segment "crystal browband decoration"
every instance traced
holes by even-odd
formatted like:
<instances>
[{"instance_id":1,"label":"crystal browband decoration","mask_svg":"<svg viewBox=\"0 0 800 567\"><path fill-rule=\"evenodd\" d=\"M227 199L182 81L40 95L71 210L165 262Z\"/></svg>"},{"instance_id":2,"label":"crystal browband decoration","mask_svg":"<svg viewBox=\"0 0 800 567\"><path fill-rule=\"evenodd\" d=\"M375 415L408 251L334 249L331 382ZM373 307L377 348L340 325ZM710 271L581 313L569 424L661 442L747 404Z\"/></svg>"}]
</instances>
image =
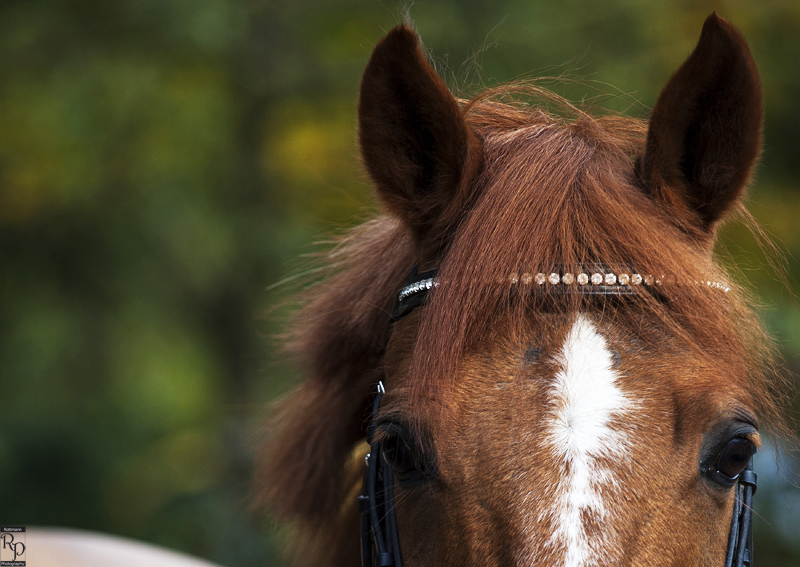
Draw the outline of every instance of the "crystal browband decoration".
<instances>
[{"instance_id":1,"label":"crystal browband decoration","mask_svg":"<svg viewBox=\"0 0 800 567\"><path fill-rule=\"evenodd\" d=\"M405 287L399 292L398 299L402 301L413 295L414 295L422 291L427 291L439 285L437 280L434 276L411 284Z\"/></svg>"},{"instance_id":2,"label":"crystal browband decoration","mask_svg":"<svg viewBox=\"0 0 800 567\"><path fill-rule=\"evenodd\" d=\"M618 287L652 286L681 284L700 285L705 285L724 292L731 291L729 286L719 282L707 280L693 280L682 282L676 278L668 276L655 277L649 274L645 275L637 273L622 273L616 274L612 272L591 271L574 274L570 272L561 273L553 272L546 274L541 272L534 274L528 273L518 274L514 273L509 276L509 282L513 284L520 283L526 285L536 284L540 286L549 285L563 285ZM434 285L438 285L437 281Z\"/></svg>"},{"instance_id":3,"label":"crystal browband decoration","mask_svg":"<svg viewBox=\"0 0 800 567\"><path fill-rule=\"evenodd\" d=\"M574 286L575 289L589 293L614 294L628 294L635 293L635 288L642 286L648 287L653 286L681 284L694 285L704 285L725 292L730 291L730 287L724 283L708 280L691 280L685 281L669 276L654 277L650 274L641 274L630 270L619 273L603 270L599 269L580 270L575 273L565 272L512 273L508 278L508 283L532 287L563 286ZM400 303L421 293L426 292L439 285L438 278L434 275L411 283L399 291L397 299Z\"/></svg>"}]
</instances>

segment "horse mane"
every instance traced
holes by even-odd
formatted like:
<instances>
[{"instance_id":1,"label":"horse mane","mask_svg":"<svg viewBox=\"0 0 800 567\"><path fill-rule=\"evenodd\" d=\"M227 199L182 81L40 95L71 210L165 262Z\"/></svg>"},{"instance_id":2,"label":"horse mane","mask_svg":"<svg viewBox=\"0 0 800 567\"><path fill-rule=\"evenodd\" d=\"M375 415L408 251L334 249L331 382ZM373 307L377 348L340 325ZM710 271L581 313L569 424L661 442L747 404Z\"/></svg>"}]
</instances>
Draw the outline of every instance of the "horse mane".
<instances>
[{"instance_id":1,"label":"horse mane","mask_svg":"<svg viewBox=\"0 0 800 567\"><path fill-rule=\"evenodd\" d=\"M451 232L452 237L438 261L440 286L432 291L418 329L411 366L412 396L420 400L441 399L443 408L462 357L491 333L494 321L523 322L529 309L587 310L616 319L633 330L656 324L696 356L710 361L719 356L741 355L742 371L747 373L756 410L767 425L781 436L788 432L780 393L786 381L776 369L776 354L771 340L751 307L752 299L709 254L710 242L703 243L691 226L683 226L650 198L638 174L647 132L647 121L611 113L588 113L543 88L520 83L493 88L461 104L467 122L483 144L483 169L473 186L474 202ZM396 219L381 214L345 235L325 257L330 274L303 294L304 304L292 322L288 348L302 364L307 380L277 407L260 460L259 501L268 504L282 519L294 522L305 552L298 556L303 563L354 564L359 560L354 490L364 469L360 455L370 394L383 374L383 354L390 335L388 316L396 294L418 259L411 233ZM642 286L635 300L621 307L616 298L590 297L580 294L555 295L548 286L525 286L515 282L523 273L548 273L554 265L577 266L595 262L662 277L663 285L655 294ZM727 294L703 282L725 282L731 289Z\"/></svg>"},{"instance_id":2,"label":"horse mane","mask_svg":"<svg viewBox=\"0 0 800 567\"><path fill-rule=\"evenodd\" d=\"M296 564L356 565L359 552L354 488L363 472L363 457L354 460L353 453L359 440L363 440L368 407L366 395L382 377L382 357L389 335L388 319L396 291L403 283L414 260L414 251L410 236L397 220L386 216L380 216L357 227L338 239L330 251L321 256L325 276L298 295L302 306L294 315L285 339L285 349L305 374L305 381L287 397L278 401L265 429L257 462L255 506L269 508L285 523L294 525L288 547Z\"/></svg>"}]
</instances>

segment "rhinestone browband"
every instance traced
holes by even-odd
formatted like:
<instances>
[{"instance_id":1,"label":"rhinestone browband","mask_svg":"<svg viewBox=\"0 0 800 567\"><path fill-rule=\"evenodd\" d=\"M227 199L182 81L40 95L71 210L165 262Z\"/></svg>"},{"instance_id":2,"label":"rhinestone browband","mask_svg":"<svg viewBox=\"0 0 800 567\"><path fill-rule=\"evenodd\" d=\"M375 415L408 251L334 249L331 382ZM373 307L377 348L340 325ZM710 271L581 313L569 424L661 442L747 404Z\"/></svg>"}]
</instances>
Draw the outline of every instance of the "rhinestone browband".
<instances>
[{"instance_id":1,"label":"rhinestone browband","mask_svg":"<svg viewBox=\"0 0 800 567\"><path fill-rule=\"evenodd\" d=\"M511 284L520 284L528 286L559 286L564 293L577 292L589 295L629 295L637 293L636 288L642 286L646 287L677 284L704 285L725 292L731 291L729 285L709 280L692 280L684 282L669 276L654 277L651 273L643 275L628 269L617 273L606 266L598 265L584 266L576 273L568 271L552 271L548 273L512 273L505 281ZM407 285L399 291L390 318L390 322L397 321L423 302L428 292L439 285L436 269L420 273L414 268L407 281Z\"/></svg>"}]
</instances>

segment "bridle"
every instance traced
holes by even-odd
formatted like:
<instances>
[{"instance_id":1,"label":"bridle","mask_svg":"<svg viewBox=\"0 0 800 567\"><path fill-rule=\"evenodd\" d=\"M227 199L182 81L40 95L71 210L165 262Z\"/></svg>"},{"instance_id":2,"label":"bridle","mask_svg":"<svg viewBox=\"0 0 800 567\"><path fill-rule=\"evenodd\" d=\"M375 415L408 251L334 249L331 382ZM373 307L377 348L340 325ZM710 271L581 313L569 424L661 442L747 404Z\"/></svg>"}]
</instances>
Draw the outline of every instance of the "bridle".
<instances>
[{"instance_id":1,"label":"bridle","mask_svg":"<svg viewBox=\"0 0 800 567\"><path fill-rule=\"evenodd\" d=\"M367 441L371 448L366 458L367 467L357 508L361 514L361 545L362 567L402 567L402 561L396 515L394 493L394 474L384 459L381 441L375 439L379 409L385 390L383 383L379 382L367 431ZM757 475L753 470L752 459L737 478L736 495L727 548L725 567L750 567L752 563L752 503L756 488ZM629 274L627 283L620 283L621 278L600 263L583 267L577 277L561 271L531 276L529 284L542 285L576 284L575 290L594 295L631 295L630 285L650 285L659 283L650 276L639 277L639 284L633 284ZM389 320L390 324L395 323L424 303L430 290L438 286L437 269L419 273L415 266L408 279L405 287L399 291ZM727 286L710 281L701 283L727 291ZM524 285L526 274L512 276L512 284L521 278ZM581 284L576 278L590 273L590 279ZM571 276L572 283L567 283L567 276Z\"/></svg>"}]
</instances>

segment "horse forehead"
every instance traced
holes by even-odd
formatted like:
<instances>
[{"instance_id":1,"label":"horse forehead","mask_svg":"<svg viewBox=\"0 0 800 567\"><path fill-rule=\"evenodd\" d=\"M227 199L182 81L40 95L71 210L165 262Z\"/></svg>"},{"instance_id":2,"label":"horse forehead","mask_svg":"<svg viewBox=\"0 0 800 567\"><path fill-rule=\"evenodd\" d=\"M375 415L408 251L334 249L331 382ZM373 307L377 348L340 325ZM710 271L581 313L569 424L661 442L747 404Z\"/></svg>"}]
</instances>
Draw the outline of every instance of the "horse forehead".
<instances>
[{"instance_id":1,"label":"horse forehead","mask_svg":"<svg viewBox=\"0 0 800 567\"><path fill-rule=\"evenodd\" d=\"M741 352L731 351L721 358L705 353L696 345L684 344L656 325L639 324L634 328L616 318L593 313L580 313L575 316L555 316L537 317L525 335L511 338L501 330L496 333L501 339L485 344L482 351L464 358L453 395L458 401L452 407L468 420L479 414L503 413L503 407L522 404L529 416L552 407L555 399L580 405L585 409L613 411L614 404L623 403L622 394L640 399L641 403L660 406L665 411L695 410L716 413L724 405L750 403L745 358ZM599 415L593 410L586 415Z\"/></svg>"},{"instance_id":2,"label":"horse forehead","mask_svg":"<svg viewBox=\"0 0 800 567\"><path fill-rule=\"evenodd\" d=\"M458 428L462 437L453 440L455 450L444 456L443 472L465 490L477 514L500 514L514 518L502 539L513 551L517 565L555 564L572 565L603 564L619 538L620 503L611 489L625 483L625 472L614 463L625 460L632 447L640 401L624 387L615 351L596 323L585 314L562 326L554 325L552 336L542 337L537 346L522 350L511 363L506 356L484 361L496 367L508 363L501 373L509 375L491 385L492 379L479 371L473 376L472 387L480 381L487 397L471 394L463 415L465 429ZM480 486L471 486L470 481L481 478Z\"/></svg>"},{"instance_id":3,"label":"horse forehead","mask_svg":"<svg viewBox=\"0 0 800 567\"><path fill-rule=\"evenodd\" d=\"M735 353L714 365L671 342L666 338L654 345L651 337L641 341L636 333L598 315L583 314L567 319L551 319L549 328L535 330L529 343L510 340L464 362L453 392L453 403L441 422L434 425L445 470L452 463L456 479L462 467L497 468L506 470L508 478L529 479L527 471L540 471L549 460L569 456L602 456L610 458L623 449L665 456L675 450L675 442L688 450L699 443L704 432L723 416L752 405L746 375L736 369L741 365ZM532 456L520 458L520 452Z\"/></svg>"},{"instance_id":4,"label":"horse forehead","mask_svg":"<svg viewBox=\"0 0 800 567\"><path fill-rule=\"evenodd\" d=\"M634 352L630 357L624 351L630 344L622 332L604 327L589 315L581 314L571 318L552 317L537 321L529 336L486 345L485 351L464 360L453 394L455 401L448 423L460 425L454 428L445 425L444 429L466 433L456 443L468 443L475 435L487 442L494 437L502 445L502 439L512 438L518 443L541 445L538 440L553 427L564 424L568 427L573 440L582 442L599 441L602 436L598 427L604 427L622 411L631 412L636 405L629 400L638 395L627 381L627 374L622 368L626 358L636 358L638 367L641 355Z\"/></svg>"},{"instance_id":5,"label":"horse forehead","mask_svg":"<svg viewBox=\"0 0 800 567\"><path fill-rule=\"evenodd\" d=\"M555 450L567 455L589 454L605 449L611 452L619 443L619 436L609 426L612 420L623 417L637 406L638 402L622 390L614 354L609 348L605 339L587 317L579 316L567 335L561 348L555 355L556 372L546 391L547 405L543 424Z\"/></svg>"},{"instance_id":6,"label":"horse forehead","mask_svg":"<svg viewBox=\"0 0 800 567\"><path fill-rule=\"evenodd\" d=\"M670 456L679 450L687 456L700 444L703 433L724 417L752 405L746 374L742 372L738 353L714 362L694 356L664 335L656 345L651 337L640 340L638 334L596 314L583 314L563 319L551 318L548 330L538 327L529 343L510 340L501 348L486 347L488 352L466 359L453 392L454 401L440 423L436 423L437 446L445 472L452 465L453 480L466 481L461 469L502 470L502 475L489 478L512 479L523 491L541 483L541 471L560 461L590 467L603 460L614 459L616 468L627 468L621 454L633 452L640 463ZM496 483L500 491L511 488L504 481Z\"/></svg>"},{"instance_id":7,"label":"horse forehead","mask_svg":"<svg viewBox=\"0 0 800 567\"><path fill-rule=\"evenodd\" d=\"M604 327L586 314L580 314L565 325L554 322L546 332L541 330L529 345L521 347L509 346L504 354L480 357L480 361L474 362L464 378L465 390L461 397L465 411L462 419L482 421L481 416L512 413L511 419L504 422L504 426L531 429L538 435L549 427L567 426L573 439L601 441L603 427L623 413L630 413L642 404L636 398L647 393L637 391L644 380L630 380L625 367L634 367L637 372L643 368L645 356L622 330ZM520 406L523 411L515 412Z\"/></svg>"}]
</instances>

